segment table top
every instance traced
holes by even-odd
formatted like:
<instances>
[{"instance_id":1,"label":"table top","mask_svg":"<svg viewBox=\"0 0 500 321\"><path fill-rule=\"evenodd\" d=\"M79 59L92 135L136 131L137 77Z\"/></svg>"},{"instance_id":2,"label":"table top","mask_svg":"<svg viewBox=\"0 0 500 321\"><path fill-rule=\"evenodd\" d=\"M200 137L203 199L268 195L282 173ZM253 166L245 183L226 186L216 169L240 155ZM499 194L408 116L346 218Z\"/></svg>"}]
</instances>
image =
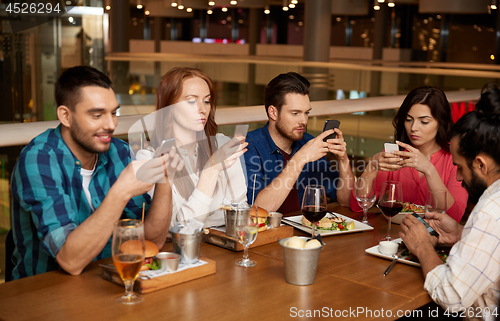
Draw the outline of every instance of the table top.
<instances>
[{"instance_id":1,"label":"table top","mask_svg":"<svg viewBox=\"0 0 500 321\"><path fill-rule=\"evenodd\" d=\"M283 259L280 246L277 242L251 249L249 257L257 262L257 266L250 268L236 267L233 262L242 257L242 252L234 252L202 242L201 255L216 261L217 269L215 274L147 294L142 303L130 306L115 303L114 298L124 292L123 288L100 277L101 270L97 262L92 262L80 276L72 276L62 271L54 271L35 276L0 284L0 320L24 320L41 319L60 320L119 319L152 320L156 319L190 320L203 318L209 320L234 320L248 315L273 320L288 319L292 317L332 317L396 320L405 313L432 301L423 287L424 279L420 268L398 263L387 277L382 275L391 261L366 254L364 250L378 244L378 238L385 236L388 222L381 214L368 217L375 229L371 231L323 237L325 244L320 256L315 281L311 286L297 286L285 282ZM333 211L356 218L358 214L345 207L334 207ZM400 226L392 224L392 236L396 237ZM172 251L172 243L167 243L163 249ZM307 235L295 229L295 235ZM110 259L101 261L110 263Z\"/></svg>"}]
</instances>

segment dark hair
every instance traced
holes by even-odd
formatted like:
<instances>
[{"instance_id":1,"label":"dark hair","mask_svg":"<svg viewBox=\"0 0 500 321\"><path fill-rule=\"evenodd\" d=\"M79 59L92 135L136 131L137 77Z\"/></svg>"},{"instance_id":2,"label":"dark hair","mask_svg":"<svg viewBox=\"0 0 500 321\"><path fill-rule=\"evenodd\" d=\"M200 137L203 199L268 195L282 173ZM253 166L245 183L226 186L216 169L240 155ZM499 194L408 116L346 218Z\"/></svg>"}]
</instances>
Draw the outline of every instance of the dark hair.
<instances>
[{"instance_id":1,"label":"dark hair","mask_svg":"<svg viewBox=\"0 0 500 321\"><path fill-rule=\"evenodd\" d=\"M500 165L500 90L492 82L483 87L481 97L477 103L474 111L468 113L461 117L453 127L451 133L451 138L458 136L459 140L458 149L458 154L465 158L469 167L472 168L472 163L476 156L482 153L491 156L496 163Z\"/></svg>"},{"instance_id":2,"label":"dark hair","mask_svg":"<svg viewBox=\"0 0 500 321\"><path fill-rule=\"evenodd\" d=\"M55 97L57 105L58 106L64 105L73 110L80 100L80 88L88 86L94 86L108 89L112 88L112 83L109 78L97 69L87 66L77 66L68 69L61 74L56 83L55 88Z\"/></svg>"},{"instance_id":3,"label":"dark hair","mask_svg":"<svg viewBox=\"0 0 500 321\"><path fill-rule=\"evenodd\" d=\"M404 143L412 145L404 126L407 115L412 106L416 104L420 104L428 106L431 111L432 117L436 119L438 123L438 131L435 139L438 145L445 151L449 153L449 134L453 125L450 106L445 94L442 90L436 87L425 86L413 89L405 98L393 120L393 125L395 129L394 139Z\"/></svg>"},{"instance_id":4,"label":"dark hair","mask_svg":"<svg viewBox=\"0 0 500 321\"><path fill-rule=\"evenodd\" d=\"M310 84L308 80L299 74L294 72L287 72L289 73L279 75L273 79L269 82L265 89L265 106L267 115L269 116L268 108L271 106L277 107L278 113L281 111L281 108L285 102L285 95L289 93L295 93L303 95L309 95L309 90Z\"/></svg>"},{"instance_id":5,"label":"dark hair","mask_svg":"<svg viewBox=\"0 0 500 321\"><path fill-rule=\"evenodd\" d=\"M168 71L162 78L158 87L157 94L156 109L157 111L170 106L178 102L183 90L183 84L186 79L198 77L202 79L207 83L210 93L210 110L204 130L207 139L204 139L202 133L197 133L197 141L199 145L198 159L197 163L198 167L195 171L201 171L216 149L217 149L216 139L211 138L216 136L218 126L215 121L216 102L214 85L210 78L202 71L196 68L182 67L177 67ZM172 124L174 120L170 113L167 112L167 117L156 117L157 122L155 126L155 132L153 144L158 146L163 139L174 137ZM194 190L195 187L185 167L180 172L176 172L174 180L174 184L181 195L187 200Z\"/></svg>"}]
</instances>

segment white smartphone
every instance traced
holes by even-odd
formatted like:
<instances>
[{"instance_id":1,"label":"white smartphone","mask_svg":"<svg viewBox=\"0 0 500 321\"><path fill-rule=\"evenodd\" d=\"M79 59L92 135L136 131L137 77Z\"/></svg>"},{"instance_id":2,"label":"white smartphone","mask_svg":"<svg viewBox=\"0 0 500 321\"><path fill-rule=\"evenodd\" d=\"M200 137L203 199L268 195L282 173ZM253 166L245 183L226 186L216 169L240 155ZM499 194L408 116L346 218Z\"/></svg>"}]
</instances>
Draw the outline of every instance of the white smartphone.
<instances>
[{"instance_id":1,"label":"white smartphone","mask_svg":"<svg viewBox=\"0 0 500 321\"><path fill-rule=\"evenodd\" d=\"M246 138L247 133L249 128L249 125L247 124L242 124L240 125L236 125L234 135L234 137L238 136L242 136Z\"/></svg>"},{"instance_id":2,"label":"white smartphone","mask_svg":"<svg viewBox=\"0 0 500 321\"><path fill-rule=\"evenodd\" d=\"M398 145L394 143L384 143L384 151L390 153L391 153L395 151L399 151L399 145Z\"/></svg>"},{"instance_id":3,"label":"white smartphone","mask_svg":"<svg viewBox=\"0 0 500 321\"><path fill-rule=\"evenodd\" d=\"M162 155L163 154L167 154L175 144L175 138L170 138L172 139L163 140L159 148L156 150L155 155L154 157L158 157Z\"/></svg>"}]
</instances>

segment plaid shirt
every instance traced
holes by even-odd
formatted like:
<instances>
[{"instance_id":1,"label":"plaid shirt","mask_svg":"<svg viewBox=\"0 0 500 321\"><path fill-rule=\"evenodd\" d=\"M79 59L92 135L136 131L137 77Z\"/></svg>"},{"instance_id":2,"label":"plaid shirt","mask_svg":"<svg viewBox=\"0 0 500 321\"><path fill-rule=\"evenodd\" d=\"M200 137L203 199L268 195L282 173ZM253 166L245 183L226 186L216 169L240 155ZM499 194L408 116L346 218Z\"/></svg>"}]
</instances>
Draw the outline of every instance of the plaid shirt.
<instances>
[{"instance_id":1,"label":"plaid shirt","mask_svg":"<svg viewBox=\"0 0 500 321\"><path fill-rule=\"evenodd\" d=\"M486 307L493 313L500 313L498 302L500 295L500 180L497 180L484 192L471 214L464 227L460 240L452 248L446 264L439 265L427 274L424 286L433 300L451 312L453 308L459 313L465 309L463 316L469 319L477 319L496 320L495 316L484 316Z\"/></svg>"},{"instance_id":2,"label":"plaid shirt","mask_svg":"<svg viewBox=\"0 0 500 321\"><path fill-rule=\"evenodd\" d=\"M50 129L34 138L22 151L11 178L11 182L13 201L11 214L15 247L12 259L14 264L13 279L18 279L24 277L42 273L60 268L55 258L69 234L93 213L82 186L81 163L72 153L62 138L59 125L56 129ZM132 161L129 146L124 141L113 138L108 152L99 154L98 161L89 186L93 206L97 208L101 204L110 188L114 184L122 170ZM123 211L122 218L141 218L143 201L149 206L151 201L150 195L144 194L131 199ZM103 250L95 259L111 257L111 237Z\"/></svg>"}]
</instances>

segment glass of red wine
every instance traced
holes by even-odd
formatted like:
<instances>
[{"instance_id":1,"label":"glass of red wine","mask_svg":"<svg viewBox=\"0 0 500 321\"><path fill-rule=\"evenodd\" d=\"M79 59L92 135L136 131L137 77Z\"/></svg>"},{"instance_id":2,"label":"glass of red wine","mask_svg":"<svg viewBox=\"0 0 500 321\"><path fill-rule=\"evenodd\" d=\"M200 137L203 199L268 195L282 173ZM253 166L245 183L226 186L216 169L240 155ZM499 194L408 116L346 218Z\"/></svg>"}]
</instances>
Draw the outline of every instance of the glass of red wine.
<instances>
[{"instance_id":1,"label":"glass of red wine","mask_svg":"<svg viewBox=\"0 0 500 321\"><path fill-rule=\"evenodd\" d=\"M326 214L326 205L327 205L325 189L322 185L307 185L303 197L302 205L301 209L304 216L307 219L312 223L312 232L311 234L314 238L316 229L316 223L322 219Z\"/></svg>"},{"instance_id":2,"label":"glass of red wine","mask_svg":"<svg viewBox=\"0 0 500 321\"><path fill-rule=\"evenodd\" d=\"M391 218L401 212L403 208L403 199L402 190L400 182L396 181L383 181L382 187L378 204L379 209L389 218L388 225L388 230L386 238L388 241L392 240L390 235L391 229Z\"/></svg>"}]
</instances>

